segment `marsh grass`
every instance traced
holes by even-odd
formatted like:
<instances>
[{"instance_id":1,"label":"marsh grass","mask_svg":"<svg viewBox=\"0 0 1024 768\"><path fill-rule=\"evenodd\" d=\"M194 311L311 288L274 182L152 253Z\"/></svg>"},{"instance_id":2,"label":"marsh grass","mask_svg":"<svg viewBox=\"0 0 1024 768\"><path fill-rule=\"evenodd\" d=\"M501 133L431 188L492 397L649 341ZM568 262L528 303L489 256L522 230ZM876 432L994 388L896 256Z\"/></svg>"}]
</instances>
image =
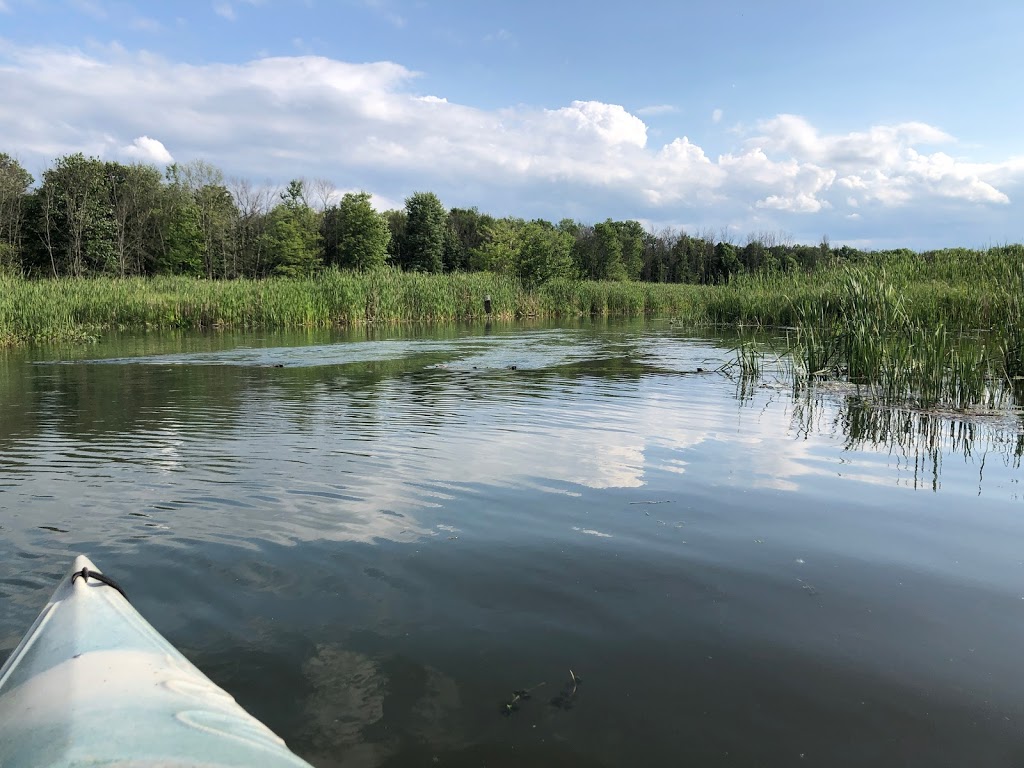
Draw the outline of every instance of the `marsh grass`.
<instances>
[{"instance_id":1,"label":"marsh grass","mask_svg":"<svg viewBox=\"0 0 1024 768\"><path fill-rule=\"evenodd\" d=\"M761 275L735 281L720 299L719 316L723 305L739 320L786 327L785 337L768 345L780 358L788 361L788 378L796 390L827 380L844 381L875 403L931 409L990 410L1019 404L1024 385L1024 316L1021 295L1024 290L1024 249L1015 247L984 252L949 251L923 256L905 255L834 268L813 275ZM746 375L761 376L748 352L737 353L736 364Z\"/></svg>"},{"instance_id":2,"label":"marsh grass","mask_svg":"<svg viewBox=\"0 0 1024 768\"><path fill-rule=\"evenodd\" d=\"M0 344L61 340L87 340L110 330L237 328L290 329L412 322L445 322L485 318L483 296L492 296L493 318L671 315L691 324L704 322L704 288L698 286L558 280L530 290L514 278L487 273L432 275L384 269L367 273L328 270L313 278L217 281L182 277L61 279L32 281L13 277L0 277Z\"/></svg>"}]
</instances>

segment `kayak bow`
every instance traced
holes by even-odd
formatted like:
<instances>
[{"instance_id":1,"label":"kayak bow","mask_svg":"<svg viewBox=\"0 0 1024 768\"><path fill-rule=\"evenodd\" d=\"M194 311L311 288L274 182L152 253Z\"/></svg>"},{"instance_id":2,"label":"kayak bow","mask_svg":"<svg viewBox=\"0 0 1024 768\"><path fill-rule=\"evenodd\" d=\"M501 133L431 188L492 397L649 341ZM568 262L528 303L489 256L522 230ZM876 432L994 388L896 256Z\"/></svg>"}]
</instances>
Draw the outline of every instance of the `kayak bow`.
<instances>
[{"instance_id":1,"label":"kayak bow","mask_svg":"<svg viewBox=\"0 0 1024 768\"><path fill-rule=\"evenodd\" d=\"M72 572L59 585L45 608L0 671L0 766L7 768L75 768L79 766L162 766L225 766L310 767L287 749L283 741L195 667L132 607L116 584L102 576L86 557L77 557Z\"/></svg>"}]
</instances>

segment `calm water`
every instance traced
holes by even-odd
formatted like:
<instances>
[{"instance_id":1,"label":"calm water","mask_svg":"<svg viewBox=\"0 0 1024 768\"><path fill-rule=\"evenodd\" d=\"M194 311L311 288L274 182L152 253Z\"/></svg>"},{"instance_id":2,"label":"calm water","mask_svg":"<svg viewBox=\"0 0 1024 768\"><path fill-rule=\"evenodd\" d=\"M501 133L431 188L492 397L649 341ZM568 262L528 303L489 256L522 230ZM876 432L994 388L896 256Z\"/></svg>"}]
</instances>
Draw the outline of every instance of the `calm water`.
<instances>
[{"instance_id":1,"label":"calm water","mask_svg":"<svg viewBox=\"0 0 1024 768\"><path fill-rule=\"evenodd\" d=\"M0 352L0 659L6 658L78 551L122 582L143 614L202 669L317 766L1024 766L1024 528L1018 423L993 418L967 423L891 411L864 415L837 393L799 401L773 382L747 389L713 369L730 358L730 342L655 323L315 334L121 338L92 347ZM539 687L510 717L500 712L514 690ZM572 696L569 669L582 680Z\"/></svg>"}]
</instances>

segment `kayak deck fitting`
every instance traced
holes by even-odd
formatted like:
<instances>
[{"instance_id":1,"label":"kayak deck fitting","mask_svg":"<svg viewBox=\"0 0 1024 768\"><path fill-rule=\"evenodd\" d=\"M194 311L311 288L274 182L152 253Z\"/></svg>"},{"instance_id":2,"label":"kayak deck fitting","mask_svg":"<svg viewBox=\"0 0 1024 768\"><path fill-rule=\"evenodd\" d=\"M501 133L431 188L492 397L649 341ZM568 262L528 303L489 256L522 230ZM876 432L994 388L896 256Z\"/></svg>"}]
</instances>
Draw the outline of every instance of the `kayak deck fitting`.
<instances>
[{"instance_id":1,"label":"kayak deck fitting","mask_svg":"<svg viewBox=\"0 0 1024 768\"><path fill-rule=\"evenodd\" d=\"M173 768L180 766L288 766L309 768L309 764L288 750L283 740L245 710L185 658L132 607L115 581L104 577L86 557L78 557L31 628L0 670L0 765L4 768L76 768L80 766L157 766Z\"/></svg>"}]
</instances>

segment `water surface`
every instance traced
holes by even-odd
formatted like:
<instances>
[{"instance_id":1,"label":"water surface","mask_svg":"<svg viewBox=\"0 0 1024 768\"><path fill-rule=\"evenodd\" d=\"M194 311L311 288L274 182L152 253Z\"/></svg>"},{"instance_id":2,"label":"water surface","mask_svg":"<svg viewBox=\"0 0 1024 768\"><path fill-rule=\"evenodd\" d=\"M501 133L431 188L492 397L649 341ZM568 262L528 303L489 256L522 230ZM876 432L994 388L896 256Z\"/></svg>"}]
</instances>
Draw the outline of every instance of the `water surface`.
<instances>
[{"instance_id":1,"label":"water surface","mask_svg":"<svg viewBox=\"0 0 1024 768\"><path fill-rule=\"evenodd\" d=\"M772 380L748 387L716 369L731 358L732 339L651 323L377 330L342 333L121 337L90 346L0 352L0 658L8 655L77 552L84 552L125 584L137 608L193 661L316 766L804 766L1011 766L1023 763L1024 556L1020 490L1021 428L1013 416L974 418L857 409L839 393L800 398ZM508 716L502 708L522 688L533 692Z\"/></svg>"}]
</instances>

